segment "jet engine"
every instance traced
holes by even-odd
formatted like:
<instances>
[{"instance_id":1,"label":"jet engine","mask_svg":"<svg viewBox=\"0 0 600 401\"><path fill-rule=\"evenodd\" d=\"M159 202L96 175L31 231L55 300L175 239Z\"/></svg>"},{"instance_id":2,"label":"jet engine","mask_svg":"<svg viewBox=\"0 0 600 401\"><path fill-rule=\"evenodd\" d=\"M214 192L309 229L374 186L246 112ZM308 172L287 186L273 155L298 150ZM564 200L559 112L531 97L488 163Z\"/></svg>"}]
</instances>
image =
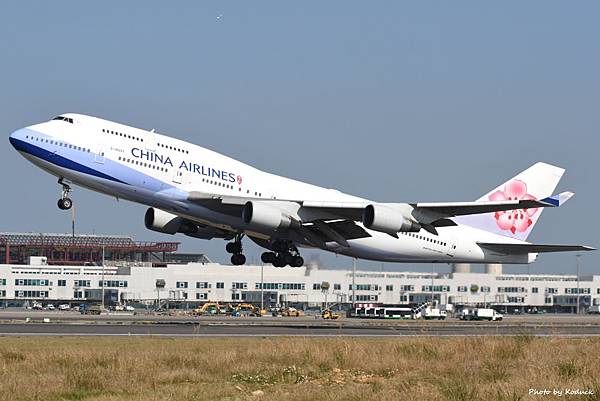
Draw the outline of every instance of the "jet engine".
<instances>
[{"instance_id":1,"label":"jet engine","mask_svg":"<svg viewBox=\"0 0 600 401\"><path fill-rule=\"evenodd\" d=\"M145 212L144 222L147 229L167 234L183 233L188 236L201 239L224 238L231 238L233 234L227 231L212 227L199 224L159 209L150 208Z\"/></svg>"},{"instance_id":2,"label":"jet engine","mask_svg":"<svg viewBox=\"0 0 600 401\"><path fill-rule=\"evenodd\" d=\"M375 204L372 204L365 207L363 214L363 223L365 227L372 230L386 233L391 235L396 236L398 232L418 232L421 228L420 224L406 217L398 210L387 206Z\"/></svg>"},{"instance_id":3,"label":"jet engine","mask_svg":"<svg viewBox=\"0 0 600 401\"><path fill-rule=\"evenodd\" d=\"M269 229L273 230L290 228L292 225L297 224L297 221L293 219L283 210L268 202L252 201L248 201L243 208L242 213L242 219L247 225L261 229Z\"/></svg>"}]
</instances>

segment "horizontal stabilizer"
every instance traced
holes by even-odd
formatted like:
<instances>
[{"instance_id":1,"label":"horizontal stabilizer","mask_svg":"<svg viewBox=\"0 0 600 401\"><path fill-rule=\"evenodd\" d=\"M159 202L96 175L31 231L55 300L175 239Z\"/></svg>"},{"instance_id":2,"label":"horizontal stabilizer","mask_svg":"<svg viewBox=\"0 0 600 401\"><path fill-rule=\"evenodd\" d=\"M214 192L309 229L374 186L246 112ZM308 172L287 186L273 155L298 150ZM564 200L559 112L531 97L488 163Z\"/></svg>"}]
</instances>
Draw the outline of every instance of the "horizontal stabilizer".
<instances>
[{"instance_id":1,"label":"horizontal stabilizer","mask_svg":"<svg viewBox=\"0 0 600 401\"><path fill-rule=\"evenodd\" d=\"M543 207L557 207L561 205L575 194L571 192L564 192L559 194L544 198L539 200L531 199L493 201L458 202L436 203L418 203L414 206L419 209L442 214L446 216L457 216L495 212L522 209L531 209Z\"/></svg>"},{"instance_id":2,"label":"horizontal stabilizer","mask_svg":"<svg viewBox=\"0 0 600 401\"><path fill-rule=\"evenodd\" d=\"M488 243L478 242L477 244L481 247L493 251L508 254L516 254L539 253L580 251L592 251L596 248L580 245L543 244L512 243Z\"/></svg>"}]
</instances>

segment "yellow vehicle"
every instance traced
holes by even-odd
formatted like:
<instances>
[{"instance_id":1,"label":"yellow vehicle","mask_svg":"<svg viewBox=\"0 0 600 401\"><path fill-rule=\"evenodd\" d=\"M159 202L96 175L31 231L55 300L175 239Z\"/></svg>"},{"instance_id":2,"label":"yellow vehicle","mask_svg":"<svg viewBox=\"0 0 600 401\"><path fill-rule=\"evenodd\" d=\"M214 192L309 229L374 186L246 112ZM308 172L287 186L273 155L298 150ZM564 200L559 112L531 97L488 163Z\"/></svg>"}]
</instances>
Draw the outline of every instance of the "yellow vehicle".
<instances>
[{"instance_id":1,"label":"yellow vehicle","mask_svg":"<svg viewBox=\"0 0 600 401\"><path fill-rule=\"evenodd\" d=\"M321 316L323 319L327 319L332 320L338 319L342 316L338 313L332 312L331 310L327 309L322 312Z\"/></svg>"},{"instance_id":2,"label":"yellow vehicle","mask_svg":"<svg viewBox=\"0 0 600 401\"><path fill-rule=\"evenodd\" d=\"M241 303L232 307L233 311L232 315L239 316L262 316L266 314L266 311L259 308L249 303Z\"/></svg>"},{"instance_id":3,"label":"yellow vehicle","mask_svg":"<svg viewBox=\"0 0 600 401\"><path fill-rule=\"evenodd\" d=\"M281 316L288 317L297 317L304 316L304 312L295 308L292 307L288 307L281 310Z\"/></svg>"},{"instance_id":4,"label":"yellow vehicle","mask_svg":"<svg viewBox=\"0 0 600 401\"><path fill-rule=\"evenodd\" d=\"M194 312L199 315L211 314L212 315L222 313L222 309L219 303L217 302L213 302L209 301L202 305L202 307L195 309Z\"/></svg>"}]
</instances>

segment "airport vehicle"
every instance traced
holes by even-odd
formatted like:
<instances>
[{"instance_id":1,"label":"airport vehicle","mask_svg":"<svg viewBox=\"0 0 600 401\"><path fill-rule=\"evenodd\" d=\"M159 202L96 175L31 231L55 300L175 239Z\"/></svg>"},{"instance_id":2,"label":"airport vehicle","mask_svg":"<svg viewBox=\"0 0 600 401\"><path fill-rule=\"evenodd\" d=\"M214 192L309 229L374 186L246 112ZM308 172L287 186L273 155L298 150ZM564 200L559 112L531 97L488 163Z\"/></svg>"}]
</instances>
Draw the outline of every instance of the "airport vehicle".
<instances>
[{"instance_id":1,"label":"airport vehicle","mask_svg":"<svg viewBox=\"0 0 600 401\"><path fill-rule=\"evenodd\" d=\"M481 320L496 321L500 321L504 318L502 314L493 309L487 308L479 308L474 310L474 312L468 320Z\"/></svg>"},{"instance_id":2,"label":"airport vehicle","mask_svg":"<svg viewBox=\"0 0 600 401\"><path fill-rule=\"evenodd\" d=\"M467 308L463 308L460 312L457 317L461 320L472 320L473 314L475 313L475 309Z\"/></svg>"},{"instance_id":3,"label":"airport vehicle","mask_svg":"<svg viewBox=\"0 0 600 401\"><path fill-rule=\"evenodd\" d=\"M102 308L100 305L90 304L81 304L80 306L80 310L81 314L92 315L100 315L102 312Z\"/></svg>"},{"instance_id":4,"label":"airport vehicle","mask_svg":"<svg viewBox=\"0 0 600 401\"><path fill-rule=\"evenodd\" d=\"M298 247L313 247L352 257L390 262L457 263L531 263L542 252L586 251L594 248L577 245L532 244L525 242L545 207L559 207L573 195L570 191L551 196L565 170L545 163L537 163L475 201L430 203L424 202L392 203L374 201L271 174L202 147L164 135L85 115L68 113L60 115L49 121L19 129L10 135L10 143L29 161L57 177L62 190L57 206L64 210L72 208L71 190L77 185L121 199L149 205L143 221L148 229L167 234L181 233L199 239L221 238L229 241L226 246L234 265L245 264L242 239L246 236L267 250L261 256L262 261L279 267L304 265Z\"/></svg>"},{"instance_id":5,"label":"airport vehicle","mask_svg":"<svg viewBox=\"0 0 600 401\"><path fill-rule=\"evenodd\" d=\"M600 305L592 305L594 306L590 306L587 312L589 314L600 314Z\"/></svg>"},{"instance_id":6,"label":"airport vehicle","mask_svg":"<svg viewBox=\"0 0 600 401\"><path fill-rule=\"evenodd\" d=\"M54 305L52 304L47 304L46 309L49 310L54 310L56 309Z\"/></svg>"},{"instance_id":7,"label":"airport vehicle","mask_svg":"<svg viewBox=\"0 0 600 401\"><path fill-rule=\"evenodd\" d=\"M279 316L286 317L297 317L304 316L304 312L303 311L293 307L285 307L281 308L275 308L271 310L271 314L275 317Z\"/></svg>"},{"instance_id":8,"label":"airport vehicle","mask_svg":"<svg viewBox=\"0 0 600 401\"><path fill-rule=\"evenodd\" d=\"M257 307L249 303L241 303L231 306L232 310L231 314L234 316L263 316L267 312Z\"/></svg>"},{"instance_id":9,"label":"airport vehicle","mask_svg":"<svg viewBox=\"0 0 600 401\"><path fill-rule=\"evenodd\" d=\"M209 302L211 301L204 303L201 307L194 310L195 313L199 315L211 314L217 314L221 313L221 305L217 302Z\"/></svg>"},{"instance_id":10,"label":"airport vehicle","mask_svg":"<svg viewBox=\"0 0 600 401\"><path fill-rule=\"evenodd\" d=\"M340 318L342 316L338 313L336 313L330 310L331 309L326 309L321 313L321 317L324 319L331 320L336 320Z\"/></svg>"},{"instance_id":11,"label":"airport vehicle","mask_svg":"<svg viewBox=\"0 0 600 401\"><path fill-rule=\"evenodd\" d=\"M447 314L445 310L441 310L438 308L427 308L422 311L422 315L420 316L424 319L429 320L437 319L435 320L442 320L446 319Z\"/></svg>"},{"instance_id":12,"label":"airport vehicle","mask_svg":"<svg viewBox=\"0 0 600 401\"><path fill-rule=\"evenodd\" d=\"M71 309L69 304L60 304L58 307L59 310L63 311L67 311Z\"/></svg>"},{"instance_id":13,"label":"airport vehicle","mask_svg":"<svg viewBox=\"0 0 600 401\"><path fill-rule=\"evenodd\" d=\"M35 310L41 310L43 309L43 305L41 303L34 301L32 305L32 309Z\"/></svg>"},{"instance_id":14,"label":"airport vehicle","mask_svg":"<svg viewBox=\"0 0 600 401\"><path fill-rule=\"evenodd\" d=\"M135 308L133 306L129 305L125 305L124 308L125 311L134 312L135 310Z\"/></svg>"}]
</instances>

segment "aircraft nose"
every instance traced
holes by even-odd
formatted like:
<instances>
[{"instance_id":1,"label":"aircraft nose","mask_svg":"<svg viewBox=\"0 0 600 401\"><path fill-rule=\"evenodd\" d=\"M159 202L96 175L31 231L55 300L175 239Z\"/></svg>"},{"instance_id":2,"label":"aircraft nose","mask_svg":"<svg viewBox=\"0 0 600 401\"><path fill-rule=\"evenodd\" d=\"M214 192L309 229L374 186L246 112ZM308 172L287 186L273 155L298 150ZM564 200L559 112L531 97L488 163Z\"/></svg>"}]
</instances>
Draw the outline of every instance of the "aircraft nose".
<instances>
[{"instance_id":1,"label":"aircraft nose","mask_svg":"<svg viewBox=\"0 0 600 401\"><path fill-rule=\"evenodd\" d=\"M10 134L9 139L9 140L11 144L15 149L20 150L23 148L25 137L25 129L19 129Z\"/></svg>"}]
</instances>

